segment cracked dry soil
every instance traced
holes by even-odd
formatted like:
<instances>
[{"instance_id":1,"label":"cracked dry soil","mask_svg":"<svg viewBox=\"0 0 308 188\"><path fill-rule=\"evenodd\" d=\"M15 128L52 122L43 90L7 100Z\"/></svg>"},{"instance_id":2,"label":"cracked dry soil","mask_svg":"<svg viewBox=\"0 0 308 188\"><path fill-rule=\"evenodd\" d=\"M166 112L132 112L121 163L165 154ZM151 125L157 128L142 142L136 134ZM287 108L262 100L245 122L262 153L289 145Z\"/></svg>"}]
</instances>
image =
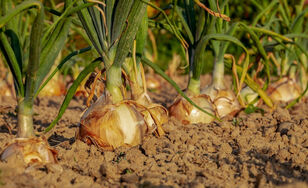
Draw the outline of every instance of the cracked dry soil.
<instances>
[{"instance_id":1,"label":"cracked dry soil","mask_svg":"<svg viewBox=\"0 0 308 188\"><path fill-rule=\"evenodd\" d=\"M302 101L290 110L279 107L273 111L263 106L265 114L257 113L247 114L241 112L235 117L226 117L223 122L215 122L208 124L201 124L181 125L176 119L170 118L169 122L164 125L165 135L159 138L152 136L145 139L142 145L130 148L121 147L113 151L102 151L93 146L89 146L74 138L79 125L80 115L85 108L83 99L74 99L53 132L45 136L49 142L58 152L58 165L41 165L29 167L25 167L21 161L17 160L5 162L0 162L0 187L129 187L242 187L307 187L308 179L308 101ZM0 152L4 149L6 144L11 142L16 135L16 103L12 98L2 97L0 101ZM34 118L37 132L41 132L55 117L64 97L46 97L41 99L35 107L36 114ZM151 94L155 102L160 102L166 106L170 104L176 95L175 91L167 85L160 93Z\"/></svg>"}]
</instances>

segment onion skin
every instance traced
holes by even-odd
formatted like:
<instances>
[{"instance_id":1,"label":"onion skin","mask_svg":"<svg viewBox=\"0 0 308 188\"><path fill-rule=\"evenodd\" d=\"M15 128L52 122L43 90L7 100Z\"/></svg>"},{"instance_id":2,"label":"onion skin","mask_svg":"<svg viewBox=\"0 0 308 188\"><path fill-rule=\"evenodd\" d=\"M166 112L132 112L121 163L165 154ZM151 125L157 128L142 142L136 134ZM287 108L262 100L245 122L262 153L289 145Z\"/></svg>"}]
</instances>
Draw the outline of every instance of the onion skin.
<instances>
[{"instance_id":1,"label":"onion skin","mask_svg":"<svg viewBox=\"0 0 308 188\"><path fill-rule=\"evenodd\" d=\"M229 114L233 114L240 110L240 106L238 101L232 91L228 90L219 90L213 102L214 105L217 111L219 117L221 117L221 118L226 116Z\"/></svg>"},{"instance_id":2,"label":"onion skin","mask_svg":"<svg viewBox=\"0 0 308 188\"><path fill-rule=\"evenodd\" d=\"M146 77L146 84L148 89L155 90L159 90L161 89L161 85L160 81L154 76L150 75Z\"/></svg>"},{"instance_id":3,"label":"onion skin","mask_svg":"<svg viewBox=\"0 0 308 188\"><path fill-rule=\"evenodd\" d=\"M101 100L99 100L91 106L85 113L81 119L81 124L79 133L79 137L84 141L89 144L94 144L103 149L108 150L112 150L121 146L135 146L141 144L144 137L149 131L148 127L142 115L135 106L124 101L117 104L106 104Z\"/></svg>"},{"instance_id":4,"label":"onion skin","mask_svg":"<svg viewBox=\"0 0 308 188\"><path fill-rule=\"evenodd\" d=\"M4 161L17 154L21 154L26 164L40 163L42 164L51 163L55 163L57 162L56 157L57 152L49 147L47 141L46 141L41 138L17 138L13 144L8 145L8 147L2 152L1 156L1 160Z\"/></svg>"},{"instance_id":5,"label":"onion skin","mask_svg":"<svg viewBox=\"0 0 308 188\"><path fill-rule=\"evenodd\" d=\"M130 100L130 103L134 104L137 108L138 111L142 114L145 121L147 125L149 130L151 133L155 133L157 136L161 136L165 134L163 130L162 125L167 122L168 122L168 111L166 108L159 104L153 103L150 97L147 93L147 92L142 91L141 94L137 95L131 95L134 100Z\"/></svg>"},{"instance_id":6,"label":"onion skin","mask_svg":"<svg viewBox=\"0 0 308 188\"><path fill-rule=\"evenodd\" d=\"M288 77L284 77L269 86L268 91L269 96L273 101L274 102L288 102L293 100L300 96L301 92L301 90L299 86L297 84L295 80Z\"/></svg>"},{"instance_id":7,"label":"onion skin","mask_svg":"<svg viewBox=\"0 0 308 188\"><path fill-rule=\"evenodd\" d=\"M90 106L84 113L81 118L81 123L78 137L82 140L89 144L93 144L105 150L112 150L121 146L132 147L141 144L145 136L154 133L158 136L165 135L161 125L168 121L168 111L163 106L153 103L147 93L138 96L138 99L134 100L123 100L115 104L114 105L110 99L110 94L106 91L99 97L97 101Z\"/></svg>"},{"instance_id":8,"label":"onion skin","mask_svg":"<svg viewBox=\"0 0 308 188\"><path fill-rule=\"evenodd\" d=\"M240 93L241 97L244 101L246 104L250 104L259 96L258 93L254 92L250 87L247 86L243 88ZM256 102L252 105L257 106L258 104L258 102Z\"/></svg>"},{"instance_id":9,"label":"onion skin","mask_svg":"<svg viewBox=\"0 0 308 188\"><path fill-rule=\"evenodd\" d=\"M10 97L15 95L13 94L11 89L8 84L3 81L0 81L0 96L5 96Z\"/></svg>"},{"instance_id":10,"label":"onion skin","mask_svg":"<svg viewBox=\"0 0 308 188\"><path fill-rule=\"evenodd\" d=\"M140 109L139 111L143 116L146 123L148 127L149 132L152 133L156 131L157 135L158 136L162 136L165 134L163 129L162 126L163 124L168 122L168 110L166 109L162 106L158 104L153 103L144 108L147 108L145 109Z\"/></svg>"},{"instance_id":11,"label":"onion skin","mask_svg":"<svg viewBox=\"0 0 308 188\"><path fill-rule=\"evenodd\" d=\"M210 98L219 117L221 118L227 116L228 114L232 114L231 115L239 111L241 107L233 92L234 91L228 90L230 89L225 89L225 87L216 88L212 85L202 91L201 93L208 95Z\"/></svg>"},{"instance_id":12,"label":"onion skin","mask_svg":"<svg viewBox=\"0 0 308 188\"><path fill-rule=\"evenodd\" d=\"M40 91L39 95L40 97L49 96L61 96L65 94L66 92L66 87L62 80L59 78L57 79L51 79L45 87Z\"/></svg>"},{"instance_id":13,"label":"onion skin","mask_svg":"<svg viewBox=\"0 0 308 188\"><path fill-rule=\"evenodd\" d=\"M193 123L209 123L213 121L214 117L209 116L192 105L185 99L182 97L177 97L174 102L169 108L169 110L170 116L174 117L180 121L181 123L185 125ZM190 97L193 102L210 113L215 114L214 109L207 95L202 94L196 96Z\"/></svg>"}]
</instances>

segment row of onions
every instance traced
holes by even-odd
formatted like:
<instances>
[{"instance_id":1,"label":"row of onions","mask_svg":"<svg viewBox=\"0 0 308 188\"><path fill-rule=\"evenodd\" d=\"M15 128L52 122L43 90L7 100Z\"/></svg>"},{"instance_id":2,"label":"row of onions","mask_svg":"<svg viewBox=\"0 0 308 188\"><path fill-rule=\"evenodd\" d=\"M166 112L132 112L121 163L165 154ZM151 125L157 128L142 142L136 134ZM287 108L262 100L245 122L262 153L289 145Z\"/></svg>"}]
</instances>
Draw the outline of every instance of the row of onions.
<instances>
[{"instance_id":1,"label":"row of onions","mask_svg":"<svg viewBox=\"0 0 308 188\"><path fill-rule=\"evenodd\" d=\"M96 55L88 65L78 74L68 90L58 115L45 131L49 131L56 125L78 89L86 82L88 89L88 108L82 113L78 138L89 144L93 144L105 150L112 150L121 146L135 146L141 144L144 138L151 134L158 136L164 135L163 124L167 122L169 114L185 125L193 123L209 123L216 120L220 121L226 116L232 116L244 109L253 109L259 104L264 103L272 109L281 102L291 102L287 107L291 107L304 96L308 87L307 72L308 66L307 55L307 38L305 18L308 8L304 9L306 1L302 0L291 9L285 0L271 2L265 6L254 1L259 10L251 23L235 22L230 19L230 8L228 0L219 1L215 0L202 1L194 0L172 1L168 7L169 14L148 0L105 0L101 1L91 0L66 0L61 9L45 8L40 1L29 0L15 6L11 0L1 2L2 14L0 18L0 31L1 51L13 75L16 96L18 104L18 137L1 155L1 160L6 160L17 153L22 153L26 163L41 162L56 162L54 152L42 137L36 137L33 126L33 111L34 99L41 93L48 92L47 84L72 57L90 50ZM168 31L179 43L189 65L189 82L184 92L155 64L146 58L145 51L149 28ZM144 64L148 66L168 81L180 93L168 110L161 105L153 102L147 92ZM77 28L90 46L73 52L62 58L61 50L65 45L70 28ZM212 83L201 89L201 76L204 65L214 63ZM225 68L232 74L234 85L225 85ZM45 9L54 16L54 22L45 24ZM153 18L148 18L147 11L148 5L156 10ZM16 17L27 20L23 27L17 27ZM211 52L214 57L213 62L208 62L204 52Z\"/></svg>"}]
</instances>

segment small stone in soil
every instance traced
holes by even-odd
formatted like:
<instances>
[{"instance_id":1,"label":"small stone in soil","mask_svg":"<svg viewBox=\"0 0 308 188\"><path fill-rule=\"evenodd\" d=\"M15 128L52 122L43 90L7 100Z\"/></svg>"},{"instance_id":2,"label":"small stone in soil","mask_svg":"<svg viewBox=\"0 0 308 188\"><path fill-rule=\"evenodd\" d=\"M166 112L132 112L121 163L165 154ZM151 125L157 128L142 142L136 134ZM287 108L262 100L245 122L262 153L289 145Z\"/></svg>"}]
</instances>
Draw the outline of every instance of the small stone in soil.
<instances>
[{"instance_id":1,"label":"small stone in soil","mask_svg":"<svg viewBox=\"0 0 308 188\"><path fill-rule=\"evenodd\" d=\"M292 125L292 123L290 122L284 122L280 123L278 127L277 132L280 132L281 136L284 135L286 135L290 129Z\"/></svg>"}]
</instances>

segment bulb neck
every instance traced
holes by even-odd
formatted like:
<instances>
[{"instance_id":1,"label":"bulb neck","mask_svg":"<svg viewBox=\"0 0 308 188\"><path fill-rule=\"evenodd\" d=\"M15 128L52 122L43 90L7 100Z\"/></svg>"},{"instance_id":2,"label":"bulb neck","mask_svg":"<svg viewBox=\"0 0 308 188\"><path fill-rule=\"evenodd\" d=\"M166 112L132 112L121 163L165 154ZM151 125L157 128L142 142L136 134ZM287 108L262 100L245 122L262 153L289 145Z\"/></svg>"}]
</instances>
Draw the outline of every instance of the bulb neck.
<instances>
[{"instance_id":1,"label":"bulb neck","mask_svg":"<svg viewBox=\"0 0 308 188\"><path fill-rule=\"evenodd\" d=\"M122 84L121 69L120 67L112 66L111 66L109 70L107 72L107 79L106 86L107 84L107 89L111 96L111 101L115 104L123 100L123 97L121 89Z\"/></svg>"},{"instance_id":2,"label":"bulb neck","mask_svg":"<svg viewBox=\"0 0 308 188\"><path fill-rule=\"evenodd\" d=\"M33 102L31 99L27 100L24 99L26 98L21 98L19 99L18 100L18 131L17 136L20 138L29 138L34 137L33 118Z\"/></svg>"},{"instance_id":3,"label":"bulb neck","mask_svg":"<svg viewBox=\"0 0 308 188\"><path fill-rule=\"evenodd\" d=\"M224 59L222 58L215 58L214 68L213 73L213 77L212 84L215 88L219 89L223 89L224 87Z\"/></svg>"},{"instance_id":4,"label":"bulb neck","mask_svg":"<svg viewBox=\"0 0 308 188\"><path fill-rule=\"evenodd\" d=\"M188 92L193 95L199 95L200 93L200 78L199 80L192 78L190 78L188 85Z\"/></svg>"}]
</instances>

